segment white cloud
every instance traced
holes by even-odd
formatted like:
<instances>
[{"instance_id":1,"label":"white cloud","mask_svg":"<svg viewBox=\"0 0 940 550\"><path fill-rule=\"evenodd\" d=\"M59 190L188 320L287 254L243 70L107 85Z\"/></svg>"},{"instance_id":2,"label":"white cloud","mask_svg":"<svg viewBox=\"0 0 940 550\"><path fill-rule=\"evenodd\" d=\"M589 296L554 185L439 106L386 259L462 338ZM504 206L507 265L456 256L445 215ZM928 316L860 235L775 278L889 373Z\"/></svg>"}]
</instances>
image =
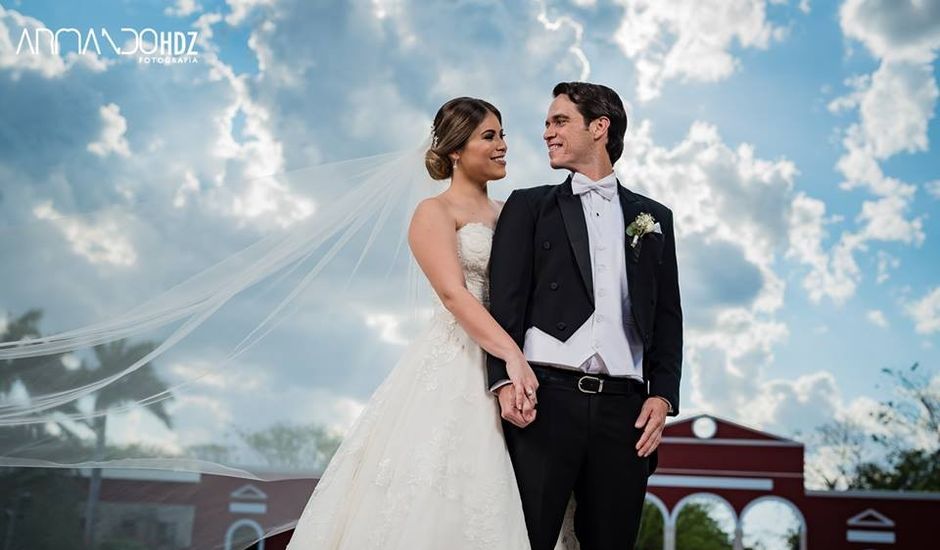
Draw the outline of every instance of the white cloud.
<instances>
[{"instance_id":1,"label":"white cloud","mask_svg":"<svg viewBox=\"0 0 940 550\"><path fill-rule=\"evenodd\" d=\"M763 370L773 362L774 348L785 341L789 332L786 325L773 316L783 305L785 282L778 272L780 254L794 238L789 233L791 210L799 210L799 203L794 200L794 183L799 171L788 159L762 160L752 145L744 143L734 146L724 143L714 125L695 121L677 144L667 147L654 143L650 121L639 121L628 137L624 155L615 168L625 186L665 203L674 211L686 332L684 384L692 390L683 410L699 410L740 418L749 417L749 400L760 388Z\"/></svg>"},{"instance_id":2,"label":"white cloud","mask_svg":"<svg viewBox=\"0 0 940 550\"><path fill-rule=\"evenodd\" d=\"M36 42L35 29L45 27L41 21L12 10L0 6L0 70L9 70L13 81L19 80L23 72L35 72L46 78L58 78L75 68L83 68L93 72L100 72L106 69L109 62L99 57L91 47L82 56L72 50L63 56L51 51L47 37L40 36L40 44Z\"/></svg>"},{"instance_id":3,"label":"white cloud","mask_svg":"<svg viewBox=\"0 0 940 550\"><path fill-rule=\"evenodd\" d=\"M884 328L888 328L888 323L883 312L880 310L868 310L866 313L866 317L868 321L877 326Z\"/></svg>"},{"instance_id":4,"label":"white cloud","mask_svg":"<svg viewBox=\"0 0 940 550\"><path fill-rule=\"evenodd\" d=\"M861 274L852 254L854 248L853 241L840 241L829 254L825 250L823 241L828 237L824 226L832 221L825 218L826 206L823 201L809 197L801 191L794 199L791 208L789 228L789 248L785 257L792 258L810 267L810 271L803 280L803 286L812 300L818 302L825 296L840 304L854 294Z\"/></svg>"},{"instance_id":5,"label":"white cloud","mask_svg":"<svg viewBox=\"0 0 940 550\"><path fill-rule=\"evenodd\" d=\"M897 270L900 266L900 259L889 254L883 251L878 251L877 256L877 272L876 281L879 285L889 279L890 275L889 270Z\"/></svg>"},{"instance_id":6,"label":"white cloud","mask_svg":"<svg viewBox=\"0 0 940 550\"><path fill-rule=\"evenodd\" d=\"M870 86L863 91L859 105L861 122L866 145L875 158L884 159L900 152L916 152L928 150L927 134L928 124L932 118L938 92L931 64L927 63L919 64L884 61L871 77Z\"/></svg>"},{"instance_id":7,"label":"white cloud","mask_svg":"<svg viewBox=\"0 0 940 550\"><path fill-rule=\"evenodd\" d=\"M554 19L549 18L544 0L537 0L540 6L540 10L536 17L546 30L552 31L556 31L563 28L569 28L574 34L574 40L572 40L568 51L577 59L581 66L580 74L577 80L586 81L590 78L590 63L582 47L582 40L584 32L584 25L571 17L565 16L561 16ZM594 0L589 0L592 5Z\"/></svg>"},{"instance_id":8,"label":"white cloud","mask_svg":"<svg viewBox=\"0 0 940 550\"><path fill-rule=\"evenodd\" d=\"M914 187L905 185L902 189L907 195L900 194L889 196L881 197L873 201L863 201L861 210L856 219L864 224L856 236L863 241L881 241L920 245L925 241L925 235L923 225L923 217L911 218L906 215L910 208Z\"/></svg>"},{"instance_id":9,"label":"white cloud","mask_svg":"<svg viewBox=\"0 0 940 550\"><path fill-rule=\"evenodd\" d=\"M918 334L929 335L940 331L940 287L935 287L921 298L912 302L907 305L906 310L907 314L915 321L915 329Z\"/></svg>"},{"instance_id":10,"label":"white cloud","mask_svg":"<svg viewBox=\"0 0 940 550\"><path fill-rule=\"evenodd\" d=\"M764 319L760 316L742 309L722 311L714 325L700 330L689 328L685 330L685 375L686 387L691 387L692 405L716 414L736 418L751 418L751 400L761 387L762 372L773 360L773 348L787 339L789 331L784 323Z\"/></svg>"},{"instance_id":11,"label":"white cloud","mask_svg":"<svg viewBox=\"0 0 940 550\"><path fill-rule=\"evenodd\" d=\"M126 220L105 215L100 220L94 221L83 218L64 216L55 209L49 201L33 207L33 215L40 220L46 220L62 234L70 244L73 252L94 264L107 264L120 267L134 266L137 260L137 253L127 234Z\"/></svg>"},{"instance_id":12,"label":"white cloud","mask_svg":"<svg viewBox=\"0 0 940 550\"><path fill-rule=\"evenodd\" d=\"M924 188L926 189L929 194L935 198L940 199L940 180L933 180L924 184Z\"/></svg>"},{"instance_id":13,"label":"white cloud","mask_svg":"<svg viewBox=\"0 0 940 550\"><path fill-rule=\"evenodd\" d=\"M729 77L738 67L740 62L731 52L733 47L766 49L773 40L782 40L786 30L769 22L766 15L766 2L762 0L701 1L697 0L683 0L676 2L659 2L651 0L620 0L625 12L614 38L623 53L635 62L638 82L637 95L641 102L659 97L665 81L672 80L714 82Z\"/></svg>"},{"instance_id":14,"label":"white cloud","mask_svg":"<svg viewBox=\"0 0 940 550\"><path fill-rule=\"evenodd\" d=\"M828 251L821 243L824 203L804 200L801 205L806 214L812 213L807 229L795 224L793 231L802 233L803 245L791 249L789 255L812 268L802 282L814 302L827 297L840 304L853 295L862 276L855 258L857 253L869 251L871 242L896 242L920 247L925 241L924 215L911 215L916 186L884 174L880 162L900 153L917 153L929 150L927 130L939 95L930 62L938 43L933 37L940 28L940 19L931 15L930 9L917 2L900 4L873 0L848 0L842 5L840 21L844 35L863 41L880 60L879 68L872 75L857 75L845 80L849 93L830 102L827 108L834 113L858 111L859 120L846 128L841 142L845 150L835 166L845 179L840 185L843 190L864 189L875 195L873 199L863 201L855 220L858 228L844 230ZM879 255L877 282L887 280L887 268L895 263Z\"/></svg>"},{"instance_id":15,"label":"white cloud","mask_svg":"<svg viewBox=\"0 0 940 550\"><path fill-rule=\"evenodd\" d=\"M786 242L787 210L779 205L789 203L798 169L791 161L782 158L773 161L757 158L753 146L744 142L734 148L724 143L714 125L699 121L694 122L681 142L670 148L657 145L652 138L652 124L642 120L628 139L623 158L616 165L624 183L672 207L675 213L677 230L680 236L703 234L710 240L724 240L742 247L748 260L761 265L772 260L777 246Z\"/></svg>"},{"instance_id":16,"label":"white cloud","mask_svg":"<svg viewBox=\"0 0 940 550\"><path fill-rule=\"evenodd\" d=\"M67 70L64 60L58 55L50 51L49 47L37 48L35 53L30 53L29 48L22 33L26 33L28 38L34 46L35 29L43 27L42 22L13 10L8 10L0 6L0 69L12 69L14 73L13 79L18 79L20 71L25 70L38 72L47 78L58 76ZM20 53L16 53L19 47Z\"/></svg>"},{"instance_id":17,"label":"white cloud","mask_svg":"<svg viewBox=\"0 0 940 550\"><path fill-rule=\"evenodd\" d=\"M929 0L846 0L840 8L840 21L844 34L848 37L861 41L872 54L880 58L909 60L917 62L930 62L935 54L934 50L940 47L940 4Z\"/></svg>"},{"instance_id":18,"label":"white cloud","mask_svg":"<svg viewBox=\"0 0 940 550\"><path fill-rule=\"evenodd\" d=\"M193 14L201 10L202 6L195 1L197 0L176 0L175 5L164 8L164 14L177 17L185 17Z\"/></svg>"},{"instance_id":19,"label":"white cloud","mask_svg":"<svg viewBox=\"0 0 940 550\"><path fill-rule=\"evenodd\" d=\"M178 188L175 196L173 200L173 205L178 208L186 207L187 202L187 197L190 195L197 195L200 189L200 184L198 179L191 170L185 170L183 177L183 181Z\"/></svg>"},{"instance_id":20,"label":"white cloud","mask_svg":"<svg viewBox=\"0 0 940 550\"><path fill-rule=\"evenodd\" d=\"M269 381L265 374L259 369L240 368L238 376L232 376L231 371L218 368L221 361L197 360L182 362L173 362L168 367L168 372L180 381L194 381L190 387L207 387L216 390L224 390L230 392L241 392L249 395L253 392L263 387Z\"/></svg>"},{"instance_id":21,"label":"white cloud","mask_svg":"<svg viewBox=\"0 0 940 550\"><path fill-rule=\"evenodd\" d=\"M779 426L779 430L788 435L793 435L796 431L816 426L835 417L841 404L838 384L833 374L827 370L790 379L774 379L761 384L757 391L741 397L749 412L749 417L757 426Z\"/></svg>"},{"instance_id":22,"label":"white cloud","mask_svg":"<svg viewBox=\"0 0 940 550\"><path fill-rule=\"evenodd\" d=\"M393 314L383 313L374 313L366 315L365 323L369 327L378 329L380 340L394 345L405 346L409 341L401 335L400 326L402 323L402 316Z\"/></svg>"},{"instance_id":23,"label":"white cloud","mask_svg":"<svg viewBox=\"0 0 940 550\"><path fill-rule=\"evenodd\" d=\"M113 444L137 444L162 450L171 456L183 451L179 441L179 434L174 430L168 427L158 418L144 409L136 408L123 413L108 415L107 440Z\"/></svg>"},{"instance_id":24,"label":"white cloud","mask_svg":"<svg viewBox=\"0 0 940 550\"><path fill-rule=\"evenodd\" d=\"M827 105L827 109L834 114L838 114L845 111L857 108L871 84L871 75L867 74L860 74L851 76L843 81L844 85L851 90L850 93L838 97L834 99ZM830 86L824 85L823 93L828 93Z\"/></svg>"},{"instance_id":25,"label":"white cloud","mask_svg":"<svg viewBox=\"0 0 940 550\"><path fill-rule=\"evenodd\" d=\"M120 113L120 107L112 102L99 108L99 112L102 123L102 127L98 140L88 144L87 150L100 157L104 157L111 153L115 153L126 157L130 155L129 145L125 137L127 126L127 121Z\"/></svg>"},{"instance_id":26,"label":"white cloud","mask_svg":"<svg viewBox=\"0 0 940 550\"><path fill-rule=\"evenodd\" d=\"M225 21L230 25L235 26L241 24L253 10L263 7L269 7L274 5L274 0L226 0L231 12L225 16Z\"/></svg>"}]
</instances>

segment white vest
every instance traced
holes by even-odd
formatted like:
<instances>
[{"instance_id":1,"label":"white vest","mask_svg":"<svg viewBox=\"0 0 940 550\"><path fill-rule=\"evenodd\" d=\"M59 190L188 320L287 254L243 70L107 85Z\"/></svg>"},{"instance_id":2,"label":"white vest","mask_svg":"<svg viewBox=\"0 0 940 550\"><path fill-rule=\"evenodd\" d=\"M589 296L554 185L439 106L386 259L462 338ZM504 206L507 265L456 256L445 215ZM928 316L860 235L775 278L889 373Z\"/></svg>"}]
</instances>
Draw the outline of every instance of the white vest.
<instances>
[{"instance_id":1,"label":"white vest","mask_svg":"<svg viewBox=\"0 0 940 550\"><path fill-rule=\"evenodd\" d=\"M602 373L614 376L627 376L643 381L643 345L634 323L629 295L625 262L625 228L622 211L617 193L609 200L596 191L589 191L580 195L588 232L595 307L593 314L564 343L535 327L529 328L525 334L524 353L529 363L539 363L580 370L587 373ZM585 183L592 183L590 179L579 173L573 173L573 179ZM616 176L612 173L598 182L616 182Z\"/></svg>"}]
</instances>

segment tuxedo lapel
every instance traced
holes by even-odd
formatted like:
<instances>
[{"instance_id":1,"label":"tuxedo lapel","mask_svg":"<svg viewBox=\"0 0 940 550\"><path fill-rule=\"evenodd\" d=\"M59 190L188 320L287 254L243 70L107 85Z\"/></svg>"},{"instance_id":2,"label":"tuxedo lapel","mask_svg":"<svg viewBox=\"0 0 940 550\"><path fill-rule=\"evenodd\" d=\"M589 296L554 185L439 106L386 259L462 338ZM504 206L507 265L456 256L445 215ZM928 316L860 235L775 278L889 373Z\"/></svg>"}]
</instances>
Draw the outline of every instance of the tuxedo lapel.
<instances>
[{"instance_id":1,"label":"tuxedo lapel","mask_svg":"<svg viewBox=\"0 0 940 550\"><path fill-rule=\"evenodd\" d=\"M588 233L580 196L573 194L571 188L571 175L562 185L556 197L564 221L565 229L579 269L580 274L585 286L592 305L594 305L594 296Z\"/></svg>"},{"instance_id":2,"label":"tuxedo lapel","mask_svg":"<svg viewBox=\"0 0 940 550\"><path fill-rule=\"evenodd\" d=\"M630 244L633 238L625 233L624 240L625 253L624 258L628 284L628 291L631 298L638 296L639 291L637 287L639 280L639 259L642 243L642 238L634 249ZM620 184L618 179L618 194L623 216L625 230L642 210L643 204L636 195ZM634 315L636 318L636 306L634 306Z\"/></svg>"}]
</instances>

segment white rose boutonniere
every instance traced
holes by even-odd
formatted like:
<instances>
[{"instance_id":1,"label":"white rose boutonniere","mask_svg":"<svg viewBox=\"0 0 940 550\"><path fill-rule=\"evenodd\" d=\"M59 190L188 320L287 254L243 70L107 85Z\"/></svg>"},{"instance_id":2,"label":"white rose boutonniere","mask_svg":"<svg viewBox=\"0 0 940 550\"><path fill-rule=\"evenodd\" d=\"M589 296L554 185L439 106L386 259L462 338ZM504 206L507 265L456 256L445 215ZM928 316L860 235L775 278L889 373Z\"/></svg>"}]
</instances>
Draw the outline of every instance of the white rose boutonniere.
<instances>
[{"instance_id":1,"label":"white rose boutonniere","mask_svg":"<svg viewBox=\"0 0 940 550\"><path fill-rule=\"evenodd\" d=\"M626 235L633 237L630 244L631 248L636 248L638 242L641 237L648 233L653 232L657 223L651 214L642 211L626 229Z\"/></svg>"}]
</instances>

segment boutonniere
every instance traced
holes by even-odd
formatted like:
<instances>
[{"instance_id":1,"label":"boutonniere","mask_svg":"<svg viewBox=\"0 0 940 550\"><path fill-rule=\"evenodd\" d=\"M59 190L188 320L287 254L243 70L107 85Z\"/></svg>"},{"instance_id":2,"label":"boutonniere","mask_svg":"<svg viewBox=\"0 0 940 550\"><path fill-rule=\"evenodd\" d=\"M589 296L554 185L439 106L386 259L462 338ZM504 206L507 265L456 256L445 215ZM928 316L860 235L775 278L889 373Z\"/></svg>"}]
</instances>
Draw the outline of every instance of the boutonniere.
<instances>
[{"instance_id":1,"label":"boutonniere","mask_svg":"<svg viewBox=\"0 0 940 550\"><path fill-rule=\"evenodd\" d=\"M631 248L636 248L638 242L641 237L648 233L653 232L657 223L651 214L642 211L626 229L626 235L633 237L630 244Z\"/></svg>"}]
</instances>

